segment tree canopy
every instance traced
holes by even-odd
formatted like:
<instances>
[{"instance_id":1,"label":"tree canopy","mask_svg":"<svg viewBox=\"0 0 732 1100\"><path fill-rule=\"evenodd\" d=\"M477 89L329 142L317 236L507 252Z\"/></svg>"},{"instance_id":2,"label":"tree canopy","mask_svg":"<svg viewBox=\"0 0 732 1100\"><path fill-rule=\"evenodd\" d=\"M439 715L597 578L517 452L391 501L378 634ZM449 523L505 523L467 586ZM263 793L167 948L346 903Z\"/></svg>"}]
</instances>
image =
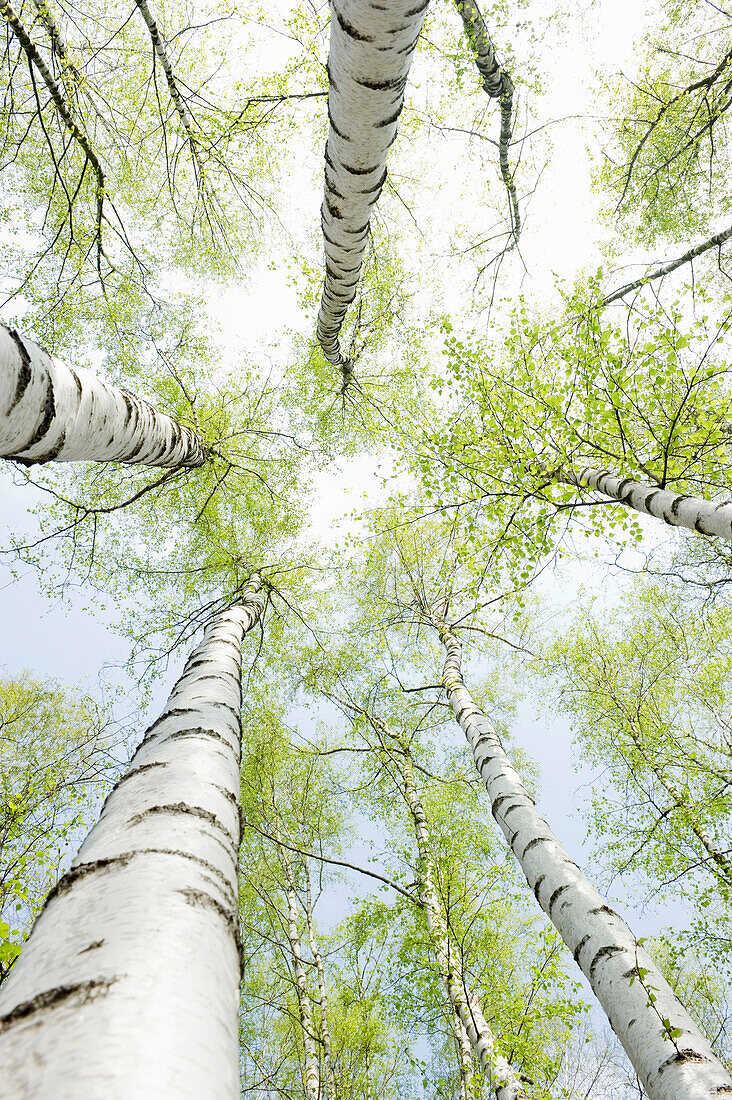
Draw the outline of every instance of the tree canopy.
<instances>
[{"instance_id":1,"label":"tree canopy","mask_svg":"<svg viewBox=\"0 0 732 1100\"><path fill-rule=\"evenodd\" d=\"M559 10L527 0L303 4L71 3L2 0L0 231L6 260L0 273L0 444L11 519L1 552L8 583L32 577L40 600L94 615L121 638L127 661L114 675L129 704L123 729L103 692L59 684L53 656L66 640L39 632L37 650L17 658L9 641L0 691L0 989L10 990L34 916L77 881L61 877L114 782L101 822L121 812L141 767L163 766L156 737L224 736L217 725L178 729L181 709L231 707L198 666L208 643L258 593L244 625L238 946L243 964L239 1024L241 1096L314 1100L422 1097L511 1099L706 1096L729 1080L730 906L732 902L729 571L732 534L728 110L732 102L732 14L722 5L677 0ZM140 750L127 729L133 708L153 713ZM162 685L189 660L160 718ZM532 720L546 731L535 745L525 741ZM566 778L570 760L589 787Z\"/></svg>"}]
</instances>

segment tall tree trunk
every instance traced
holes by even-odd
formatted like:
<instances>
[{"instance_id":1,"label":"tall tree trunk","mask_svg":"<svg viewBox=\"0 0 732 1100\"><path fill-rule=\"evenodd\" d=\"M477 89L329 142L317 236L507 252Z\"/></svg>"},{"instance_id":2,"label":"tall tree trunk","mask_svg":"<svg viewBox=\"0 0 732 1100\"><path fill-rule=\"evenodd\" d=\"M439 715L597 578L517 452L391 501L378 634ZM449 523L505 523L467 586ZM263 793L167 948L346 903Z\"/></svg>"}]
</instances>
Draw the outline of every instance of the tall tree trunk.
<instances>
[{"instance_id":1,"label":"tall tree trunk","mask_svg":"<svg viewBox=\"0 0 732 1100\"><path fill-rule=\"evenodd\" d=\"M705 1100L732 1092L732 1080L651 959L622 920L595 889L567 853L538 811L505 753L495 729L475 703L465 685L461 671L461 644L452 629L435 621L446 652L443 683L454 712L472 748L478 772L486 785L493 815L518 860L534 894L568 946L603 1007L632 1062L650 1100Z\"/></svg>"},{"instance_id":2,"label":"tall tree trunk","mask_svg":"<svg viewBox=\"0 0 732 1100\"><path fill-rule=\"evenodd\" d=\"M260 578L254 576L239 603L211 622L200 645L193 651L158 721L148 730L127 771L108 798L72 868L52 890L19 959L0 992L0 1097L4 1100L96 1100L103 1096L191 1098L210 1096L230 1100L239 1096L238 1049L238 994L240 974L237 855L240 836L239 787L242 635L258 621L263 607Z\"/></svg>"},{"instance_id":3,"label":"tall tree trunk","mask_svg":"<svg viewBox=\"0 0 732 1100\"><path fill-rule=\"evenodd\" d=\"M85 370L76 370L52 358L39 345L0 323L0 456L31 465L55 460L113 461L163 467L200 466L206 460L202 442L192 431L125 389L109 385Z\"/></svg>"},{"instance_id":4,"label":"tall tree trunk","mask_svg":"<svg viewBox=\"0 0 732 1100\"><path fill-rule=\"evenodd\" d=\"M513 83L509 73L501 67L481 12L475 0L455 0L455 6L462 19L466 35L475 56L476 66L483 80L483 88L490 97L498 99L501 113L501 125L499 143L499 162L502 179L508 194L511 213L513 243L508 247L513 248L518 241L521 230L521 220L517 193L509 165L508 152L512 137Z\"/></svg>"},{"instance_id":5,"label":"tall tree trunk","mask_svg":"<svg viewBox=\"0 0 732 1100\"><path fill-rule=\"evenodd\" d=\"M314 1035L312 1009L300 944L300 935L298 924L295 884L289 859L284 848L279 845L279 853L285 872L287 883L286 894L288 905L288 938L293 959L293 967L295 975L295 985L303 1037L303 1042L305 1057L305 1071L304 1078L306 1100L320 1100L320 1078L318 1053ZM279 823L277 829L277 839L280 839Z\"/></svg>"},{"instance_id":6,"label":"tall tree trunk","mask_svg":"<svg viewBox=\"0 0 732 1100\"><path fill-rule=\"evenodd\" d=\"M352 376L352 364L342 354L338 336L348 307L355 297L368 235L372 207L378 199L386 177L386 155L394 139L413 53L420 33L428 0L386 0L379 4L358 0L332 0L330 43L328 66L329 84L328 107L330 126L325 152L325 192L321 215L326 257L326 277L317 324L317 337L327 360L341 369L344 392Z\"/></svg>"},{"instance_id":7,"label":"tall tree trunk","mask_svg":"<svg viewBox=\"0 0 732 1100\"><path fill-rule=\"evenodd\" d=\"M595 489L605 496L637 511L660 519L672 526L681 526L708 535L716 535L732 541L732 503L726 502L715 504L702 498L681 494L638 482L629 477L621 478L606 470L583 468L577 475L574 471L561 469L552 472L551 476L562 483Z\"/></svg>"},{"instance_id":8,"label":"tall tree trunk","mask_svg":"<svg viewBox=\"0 0 732 1100\"><path fill-rule=\"evenodd\" d=\"M332 1040L330 1028L328 1005L328 998L323 960L316 941L313 915L312 893L308 860L305 864L307 894L306 899L306 912L309 940L311 953L315 962L318 975L318 996L320 1011L320 1027L323 1049L323 1058L328 1090L329 1100L337 1100L337 1088L332 1055Z\"/></svg>"},{"instance_id":9,"label":"tall tree trunk","mask_svg":"<svg viewBox=\"0 0 732 1100\"><path fill-rule=\"evenodd\" d=\"M468 1035L459 1016L451 1004L448 1012L455 1042L456 1054L458 1060L460 1079L460 1100L475 1100L475 1096L472 1083L473 1072L472 1049Z\"/></svg>"},{"instance_id":10,"label":"tall tree trunk","mask_svg":"<svg viewBox=\"0 0 732 1100\"><path fill-rule=\"evenodd\" d=\"M495 1093L496 1100L516 1100L525 1095L515 1071L508 1061L496 1049L495 1037L483 1014L479 999L468 987L461 966L455 963L451 949L447 924L434 879L434 861L427 817L416 789L412 754L402 738L393 732L384 721L369 714L369 720L380 733L395 744L404 787L404 796L413 819L419 859L416 871L419 891L438 968L446 987L451 1007L468 1036L472 1048Z\"/></svg>"}]
</instances>

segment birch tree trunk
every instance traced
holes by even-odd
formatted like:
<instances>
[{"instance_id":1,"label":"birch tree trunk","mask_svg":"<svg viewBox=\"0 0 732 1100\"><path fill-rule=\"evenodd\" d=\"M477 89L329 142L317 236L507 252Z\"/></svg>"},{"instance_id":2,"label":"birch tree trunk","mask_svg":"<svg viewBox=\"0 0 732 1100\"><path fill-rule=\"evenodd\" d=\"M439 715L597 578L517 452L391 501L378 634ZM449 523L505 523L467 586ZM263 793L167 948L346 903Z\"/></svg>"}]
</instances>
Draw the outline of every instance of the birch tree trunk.
<instances>
[{"instance_id":1,"label":"birch tree trunk","mask_svg":"<svg viewBox=\"0 0 732 1100\"><path fill-rule=\"evenodd\" d=\"M337 1100L337 1089L332 1052L332 1039L330 1028L328 1005L328 999L323 960L316 941L313 914L312 894L310 880L309 865L306 860L306 875L307 893L306 900L307 904L306 913L309 940L311 953L315 962L318 976L318 995L320 1011L320 1027L323 1049L323 1058L328 1090L329 1100Z\"/></svg>"},{"instance_id":2,"label":"birch tree trunk","mask_svg":"<svg viewBox=\"0 0 732 1100\"><path fill-rule=\"evenodd\" d=\"M109 385L85 370L72 368L52 358L39 345L0 323L0 456L30 465L52 461L113 461L161 467L200 466L206 460L202 442L192 431L125 389Z\"/></svg>"},{"instance_id":3,"label":"birch tree trunk","mask_svg":"<svg viewBox=\"0 0 732 1100\"><path fill-rule=\"evenodd\" d=\"M485 1018L478 997L468 989L461 967L454 963L450 946L448 928L434 881L434 861L427 817L415 786L412 756L407 746L382 720L369 715L371 723L396 744L404 788L404 796L413 819L419 857L417 881L438 968L447 990L451 1008L465 1032L497 1100L517 1100L526 1096L512 1065L497 1051L495 1037ZM459 1028L455 1034L460 1038Z\"/></svg>"},{"instance_id":4,"label":"birch tree trunk","mask_svg":"<svg viewBox=\"0 0 732 1100\"><path fill-rule=\"evenodd\" d=\"M651 959L623 921L585 877L542 818L505 753L495 729L474 702L462 679L460 642L450 627L434 622L446 651L443 683L454 712L472 748L478 772L485 783L490 799L492 812L539 903L558 930L593 989L636 1070L650 1100L705 1100L732 1092L732 1080Z\"/></svg>"},{"instance_id":5,"label":"birch tree trunk","mask_svg":"<svg viewBox=\"0 0 732 1100\"><path fill-rule=\"evenodd\" d=\"M451 1004L449 1015L454 1037L460 1075L460 1100L476 1100L472 1084L473 1069L472 1056L472 1050L469 1038L460 1018Z\"/></svg>"},{"instance_id":6,"label":"birch tree trunk","mask_svg":"<svg viewBox=\"0 0 732 1100\"><path fill-rule=\"evenodd\" d=\"M726 502L715 504L702 498L681 494L638 482L631 478L619 478L609 471L584 468L577 474L570 470L556 470L550 475L564 484L593 488L605 496L637 511L660 519L672 526L680 526L707 535L716 535L732 541L732 503Z\"/></svg>"},{"instance_id":7,"label":"birch tree trunk","mask_svg":"<svg viewBox=\"0 0 732 1100\"><path fill-rule=\"evenodd\" d=\"M304 1078L306 1100L320 1100L320 1078L318 1052L314 1036L312 1011L300 944L300 933L298 927L295 885L289 860L284 848L279 845L279 852L287 881L286 895L288 904L288 938L293 959L296 992L303 1036L303 1043L305 1055L305 1073ZM279 825L276 832L279 840Z\"/></svg>"},{"instance_id":8,"label":"birch tree trunk","mask_svg":"<svg viewBox=\"0 0 732 1100\"><path fill-rule=\"evenodd\" d=\"M97 1100L101 1097L177 1098L231 1100L239 1097L238 1010L240 972L237 853L240 837L239 786L242 635L258 621L263 607L260 578L254 576L238 605L224 612L208 626L201 644L193 651L159 719L149 729L69 871L52 890L19 959L0 992L0 1097L4 1100Z\"/></svg>"},{"instance_id":9,"label":"birch tree trunk","mask_svg":"<svg viewBox=\"0 0 732 1100\"><path fill-rule=\"evenodd\" d=\"M455 0L455 6L462 19L465 33L475 56L476 66L483 81L483 88L490 97L498 99L501 113L501 125L499 141L499 162L502 179L509 197L512 225L513 248L518 241L521 230L521 220L517 193L509 165L508 152L512 137L513 83L509 73L501 67L481 12L475 0Z\"/></svg>"},{"instance_id":10,"label":"birch tree trunk","mask_svg":"<svg viewBox=\"0 0 732 1100\"><path fill-rule=\"evenodd\" d=\"M341 369L344 392L352 376L352 364L342 354L338 337L349 304L353 301L361 270L372 210L386 179L386 155L395 138L412 56L420 33L428 0L386 0L382 3L369 3L364 0L331 0L331 28L328 67L329 83L328 106L330 125L325 151L325 193L321 213L326 259L326 277L317 324L317 337L327 360Z\"/></svg>"}]
</instances>

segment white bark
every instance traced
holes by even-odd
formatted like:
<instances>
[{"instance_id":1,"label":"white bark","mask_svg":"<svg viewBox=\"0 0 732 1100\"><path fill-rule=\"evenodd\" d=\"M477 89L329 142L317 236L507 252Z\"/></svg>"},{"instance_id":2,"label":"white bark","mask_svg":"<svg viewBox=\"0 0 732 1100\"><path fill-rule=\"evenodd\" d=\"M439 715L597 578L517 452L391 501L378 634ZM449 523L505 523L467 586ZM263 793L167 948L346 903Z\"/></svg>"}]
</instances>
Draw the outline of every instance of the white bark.
<instances>
[{"instance_id":1,"label":"white bark","mask_svg":"<svg viewBox=\"0 0 732 1100\"><path fill-rule=\"evenodd\" d=\"M352 376L352 365L342 354L338 337L348 306L355 296L368 235L371 212L386 179L386 156L395 137L412 56L420 33L428 0L386 0L382 3L370 3L365 0L332 0L331 34L328 65L329 83L328 106L330 125L325 152L325 194L321 215L326 257L326 277L317 324L317 336L327 360L341 369L344 391Z\"/></svg>"},{"instance_id":2,"label":"white bark","mask_svg":"<svg viewBox=\"0 0 732 1100\"><path fill-rule=\"evenodd\" d=\"M445 983L451 1006L465 1031L497 1100L517 1100L525 1095L514 1069L503 1055L498 1052L495 1037L483 1014L479 999L467 986L462 970L453 960L450 948L448 928L434 881L434 865L429 827L424 809L416 791L411 756L405 746L399 742L405 797L412 815L419 854L418 881L429 932L439 970Z\"/></svg>"},{"instance_id":3,"label":"white bark","mask_svg":"<svg viewBox=\"0 0 732 1100\"><path fill-rule=\"evenodd\" d=\"M443 681L451 706L473 750L476 766L488 790L493 815L521 866L531 889L566 943L589 982L633 1064L650 1100L706 1100L732 1092L732 1079L641 945L637 942L622 918L612 909L569 856L538 811L509 760L489 719L479 709L465 686L461 673L461 643L450 629L435 622L446 651Z\"/></svg>"},{"instance_id":4,"label":"white bark","mask_svg":"<svg viewBox=\"0 0 732 1100\"><path fill-rule=\"evenodd\" d=\"M469 1038L460 1018L451 1004L449 1016L454 1037L459 1066L460 1078L460 1100L475 1100L475 1095L472 1086L473 1069L472 1056L472 1050Z\"/></svg>"},{"instance_id":5,"label":"white bark","mask_svg":"<svg viewBox=\"0 0 732 1100\"><path fill-rule=\"evenodd\" d=\"M295 886L290 864L284 848L280 847L279 850L287 881L286 893L288 905L288 938L293 959L296 991L302 1029L305 1058L305 1071L304 1078L306 1100L320 1100L320 1078L318 1052L314 1036L312 1012L305 971L300 944L300 932L298 926ZM279 826L276 833L279 841Z\"/></svg>"},{"instance_id":6,"label":"white bark","mask_svg":"<svg viewBox=\"0 0 732 1100\"><path fill-rule=\"evenodd\" d=\"M513 83L509 73L501 67L481 12L475 0L455 0L455 5L461 17L467 37L475 56L476 66L483 80L483 88L490 97L499 99L501 114L501 125L499 143L499 162L502 179L509 195L512 224L513 248L518 241L521 230L521 220L517 192L510 169L508 151L512 139Z\"/></svg>"},{"instance_id":7,"label":"white bark","mask_svg":"<svg viewBox=\"0 0 732 1100\"><path fill-rule=\"evenodd\" d=\"M185 131L196 173L199 186L204 186L204 174L198 148L198 141L194 129L194 121L183 97L175 77L165 41L159 30L150 10L146 0L134 0L148 28L155 53L163 69L171 98Z\"/></svg>"},{"instance_id":8,"label":"white bark","mask_svg":"<svg viewBox=\"0 0 732 1100\"><path fill-rule=\"evenodd\" d=\"M50 357L39 345L0 323L0 457L10 458L28 465L50 461L113 461L163 467L196 466L203 464L205 456L200 439L190 430L127 390L107 384L86 370L76 370Z\"/></svg>"},{"instance_id":9,"label":"white bark","mask_svg":"<svg viewBox=\"0 0 732 1100\"><path fill-rule=\"evenodd\" d=\"M584 468L577 475L573 471L561 470L555 471L552 476L562 482L579 486L589 486L604 495L637 511L660 519L672 526L680 526L707 535L716 535L732 541L732 502L713 503L702 498L681 494L640 483L629 477L619 478L609 471Z\"/></svg>"},{"instance_id":10,"label":"white bark","mask_svg":"<svg viewBox=\"0 0 732 1100\"><path fill-rule=\"evenodd\" d=\"M316 941L313 914L313 907L310 880L309 866L306 860L307 907L306 913L309 941L312 956L315 962L318 975L318 996L320 1011L320 1027L323 1049L323 1059L327 1083L329 1100L337 1100L337 1090L332 1051L332 1038L330 1030L327 988L323 960Z\"/></svg>"},{"instance_id":11,"label":"white bark","mask_svg":"<svg viewBox=\"0 0 732 1100\"><path fill-rule=\"evenodd\" d=\"M207 629L201 644L193 651L158 721L148 730L127 771L108 798L73 866L50 894L19 959L0 991L0 1096L3 1100L98 1100L103 1097L235 1100L239 1096L238 997L240 974L237 855L240 836L239 800L241 636L259 619L263 605L259 578L254 576L239 605L221 614Z\"/></svg>"}]
</instances>

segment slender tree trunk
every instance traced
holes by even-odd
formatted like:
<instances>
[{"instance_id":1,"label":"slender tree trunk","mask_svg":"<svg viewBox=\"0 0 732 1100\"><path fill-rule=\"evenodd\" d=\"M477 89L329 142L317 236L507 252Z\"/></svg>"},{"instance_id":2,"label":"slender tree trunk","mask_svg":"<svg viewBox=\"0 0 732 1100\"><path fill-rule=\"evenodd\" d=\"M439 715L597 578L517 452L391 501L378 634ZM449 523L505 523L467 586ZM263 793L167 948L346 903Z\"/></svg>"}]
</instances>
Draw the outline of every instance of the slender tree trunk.
<instances>
[{"instance_id":1,"label":"slender tree trunk","mask_svg":"<svg viewBox=\"0 0 732 1100\"><path fill-rule=\"evenodd\" d=\"M300 934L298 926L295 886L290 863L285 849L280 846L279 852L287 881L286 893L288 905L288 938L293 959L296 992L303 1036L305 1059L305 1094L308 1100L320 1100L320 1078L318 1053L314 1035L312 1010L300 944ZM277 825L277 836L279 841L279 825Z\"/></svg>"},{"instance_id":2,"label":"slender tree trunk","mask_svg":"<svg viewBox=\"0 0 732 1100\"><path fill-rule=\"evenodd\" d=\"M240 836L239 803L241 640L262 613L261 581L254 576L238 605L224 612L208 626L201 644L193 651L158 721L148 730L127 771L108 798L72 868L52 890L19 959L0 992L0 1099L5 1100L97 1100L104 1096L238 1099L238 995L240 975L237 854Z\"/></svg>"},{"instance_id":3,"label":"slender tree trunk","mask_svg":"<svg viewBox=\"0 0 732 1100\"><path fill-rule=\"evenodd\" d=\"M690 249L681 256L674 260L661 265L638 279L624 285L609 294L600 302L600 306L604 307L632 292L641 288L653 281L663 277L687 263L691 263L697 257L714 248L721 250L721 246L732 237L732 225Z\"/></svg>"},{"instance_id":4,"label":"slender tree trunk","mask_svg":"<svg viewBox=\"0 0 732 1100\"><path fill-rule=\"evenodd\" d=\"M317 324L317 336L327 360L341 369L344 392L352 376L352 364L342 354L338 336L348 307L355 297L368 235L372 207L378 199L386 177L386 155L394 139L413 53L420 33L428 0L386 0L382 3L369 3L364 0L332 0L330 46L328 64L329 85L328 106L330 125L325 152L325 194L321 215L326 257L326 277Z\"/></svg>"},{"instance_id":5,"label":"slender tree trunk","mask_svg":"<svg viewBox=\"0 0 732 1100\"><path fill-rule=\"evenodd\" d=\"M732 1092L732 1080L653 962L620 917L590 883L569 856L538 811L509 760L490 721L476 705L464 683L461 671L461 644L451 628L435 622L446 651L443 681L451 706L473 750L477 769L486 785L493 815L517 858L536 897L566 943L597 996L631 1060L650 1100L706 1100Z\"/></svg>"},{"instance_id":6,"label":"slender tree trunk","mask_svg":"<svg viewBox=\"0 0 732 1100\"><path fill-rule=\"evenodd\" d=\"M484 1016L478 997L468 989L462 968L453 961L447 924L434 879L434 863L428 820L415 786L412 754L407 745L385 722L369 713L369 720L383 738L394 743L404 786L404 796L413 819L419 859L416 871L420 898L423 906L439 972L446 986L451 1008L456 1015L498 1100L516 1100L526 1095L512 1066L496 1049L495 1037Z\"/></svg>"},{"instance_id":7,"label":"slender tree trunk","mask_svg":"<svg viewBox=\"0 0 732 1100\"><path fill-rule=\"evenodd\" d=\"M452 1005L450 1005L449 1012L450 1021L453 1032L460 1073L460 1100L476 1100L472 1084L473 1071L472 1050L469 1037L459 1016Z\"/></svg>"},{"instance_id":8,"label":"slender tree trunk","mask_svg":"<svg viewBox=\"0 0 732 1100\"><path fill-rule=\"evenodd\" d=\"M317 945L314 928L312 895L308 862L306 860L307 905L306 912L309 940L311 952L316 965L318 976L318 996L320 1011L320 1025L323 1049L323 1058L329 1096L329 1100L337 1100L337 1090L332 1053L332 1039L330 1029L328 1006L328 999L323 960Z\"/></svg>"},{"instance_id":9,"label":"slender tree trunk","mask_svg":"<svg viewBox=\"0 0 732 1100\"><path fill-rule=\"evenodd\" d=\"M163 467L199 466L206 460L202 442L192 431L125 389L109 385L85 370L76 370L52 358L39 345L0 323L0 456L29 465L51 461L112 461Z\"/></svg>"},{"instance_id":10,"label":"slender tree trunk","mask_svg":"<svg viewBox=\"0 0 732 1100\"><path fill-rule=\"evenodd\" d=\"M483 80L483 88L490 97L498 99L501 113L501 125L499 143L499 162L502 179L509 197L512 225L513 247L518 241L521 230L521 220L517 193L509 165L508 152L512 137L513 83L509 73L501 67L481 12L475 0L455 0L455 6L462 19L466 35L475 56L476 66Z\"/></svg>"},{"instance_id":11,"label":"slender tree trunk","mask_svg":"<svg viewBox=\"0 0 732 1100\"><path fill-rule=\"evenodd\" d=\"M638 482L631 478L620 478L608 471L584 468L577 475L574 471L560 469L553 472L551 476L562 483L582 487L587 486L596 490L605 496L637 511L660 519L672 526L680 526L708 535L717 535L732 541L732 503L726 502L715 504L702 498L681 494Z\"/></svg>"},{"instance_id":12,"label":"slender tree trunk","mask_svg":"<svg viewBox=\"0 0 732 1100\"><path fill-rule=\"evenodd\" d=\"M196 174L199 188L204 188L204 171L199 152L198 142L193 119L177 82L169 55L167 45L145 0L134 0L147 26L155 53L163 69L168 87L170 96L185 132Z\"/></svg>"},{"instance_id":13,"label":"slender tree trunk","mask_svg":"<svg viewBox=\"0 0 732 1100\"><path fill-rule=\"evenodd\" d=\"M726 887L725 900L729 898L732 887L732 867L728 855L719 849L710 835L700 822L694 805L684 798L674 782L653 762L646 750L641 735L631 724L628 731L631 740L638 750L643 753L650 771L672 800L672 808L686 806L691 830L705 849L711 861L712 868L718 880Z\"/></svg>"},{"instance_id":14,"label":"slender tree trunk","mask_svg":"<svg viewBox=\"0 0 732 1100\"><path fill-rule=\"evenodd\" d=\"M47 32L51 41L51 48L58 60L62 81L65 87L67 103L72 110L73 97L82 79L81 74L70 58L68 48L59 27L55 21L45 0L34 0L34 4L40 20Z\"/></svg>"}]
</instances>

